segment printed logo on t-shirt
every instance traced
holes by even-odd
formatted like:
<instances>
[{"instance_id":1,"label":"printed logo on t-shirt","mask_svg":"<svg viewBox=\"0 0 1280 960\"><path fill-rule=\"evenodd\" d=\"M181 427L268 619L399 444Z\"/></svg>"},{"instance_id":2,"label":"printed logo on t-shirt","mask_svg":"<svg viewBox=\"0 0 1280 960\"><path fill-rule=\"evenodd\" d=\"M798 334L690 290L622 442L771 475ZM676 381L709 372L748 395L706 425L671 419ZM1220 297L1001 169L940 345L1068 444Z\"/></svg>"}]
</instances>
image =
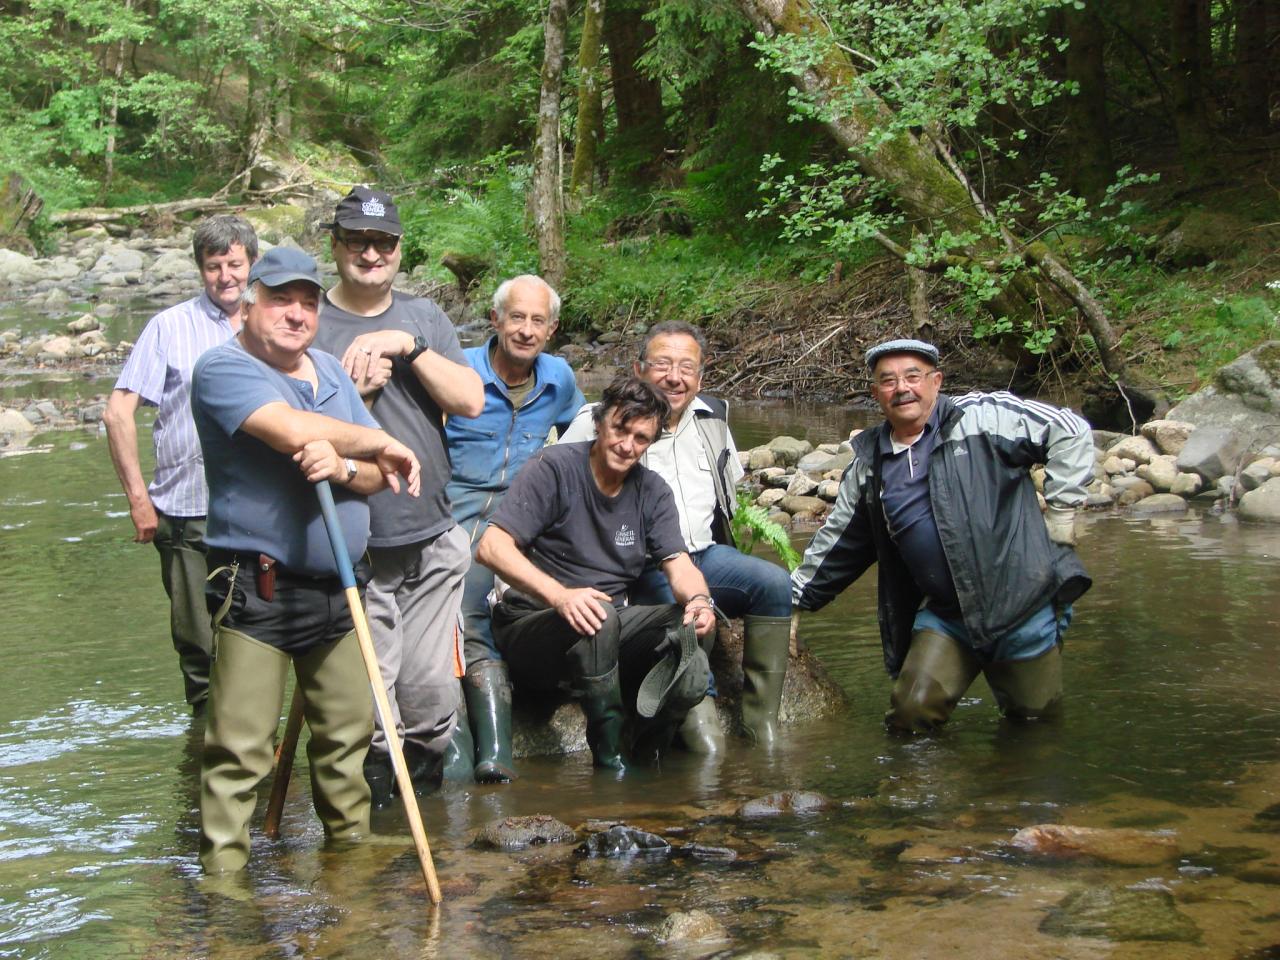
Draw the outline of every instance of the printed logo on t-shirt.
<instances>
[{"instance_id":1,"label":"printed logo on t-shirt","mask_svg":"<svg viewBox=\"0 0 1280 960\"><path fill-rule=\"evenodd\" d=\"M616 546L623 547L629 547L636 545L636 531L631 528L627 524L623 524L615 534L614 541Z\"/></svg>"}]
</instances>

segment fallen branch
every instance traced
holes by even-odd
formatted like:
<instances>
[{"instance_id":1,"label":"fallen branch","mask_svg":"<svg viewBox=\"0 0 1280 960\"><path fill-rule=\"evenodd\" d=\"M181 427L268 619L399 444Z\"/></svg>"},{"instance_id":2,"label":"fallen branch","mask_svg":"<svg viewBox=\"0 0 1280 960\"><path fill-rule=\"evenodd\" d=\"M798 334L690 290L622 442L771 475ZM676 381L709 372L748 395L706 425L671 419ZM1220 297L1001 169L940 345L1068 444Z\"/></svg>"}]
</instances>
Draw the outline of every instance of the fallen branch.
<instances>
[{"instance_id":1,"label":"fallen branch","mask_svg":"<svg viewBox=\"0 0 1280 960\"><path fill-rule=\"evenodd\" d=\"M213 213L230 210L232 206L224 200L212 198L197 198L156 204L142 204L113 208L91 207L54 213L50 217L51 222L58 224L88 224L112 222L132 216L151 216L195 212Z\"/></svg>"}]
</instances>

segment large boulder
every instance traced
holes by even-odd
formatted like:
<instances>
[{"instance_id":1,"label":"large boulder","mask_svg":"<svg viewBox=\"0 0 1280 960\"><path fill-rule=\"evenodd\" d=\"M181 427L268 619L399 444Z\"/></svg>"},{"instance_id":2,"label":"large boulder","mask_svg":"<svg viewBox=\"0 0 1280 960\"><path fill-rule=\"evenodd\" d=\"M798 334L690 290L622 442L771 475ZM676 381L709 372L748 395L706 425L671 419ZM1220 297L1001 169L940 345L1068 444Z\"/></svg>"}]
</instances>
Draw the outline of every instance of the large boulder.
<instances>
[{"instance_id":1,"label":"large boulder","mask_svg":"<svg viewBox=\"0 0 1280 960\"><path fill-rule=\"evenodd\" d=\"M1221 368L1215 373L1211 383L1169 411L1168 418L1192 422L1199 428L1196 433L1207 428L1218 428L1236 431L1243 439L1246 449L1273 455L1280 453L1280 443L1276 440L1275 424L1280 418L1280 340L1273 340L1262 344Z\"/></svg>"},{"instance_id":2,"label":"large boulder","mask_svg":"<svg viewBox=\"0 0 1280 960\"><path fill-rule=\"evenodd\" d=\"M819 449L805 455L798 461L797 466L799 470L821 476L832 470L842 470L852 462L853 456L852 450L843 450L833 453Z\"/></svg>"},{"instance_id":3,"label":"large boulder","mask_svg":"<svg viewBox=\"0 0 1280 960\"><path fill-rule=\"evenodd\" d=\"M260 239L277 245L287 238L300 241L306 236L308 229L308 213L304 207L292 204L278 204L270 207L247 211L243 215L246 220L251 223Z\"/></svg>"},{"instance_id":4,"label":"large boulder","mask_svg":"<svg viewBox=\"0 0 1280 960\"><path fill-rule=\"evenodd\" d=\"M1137 467L1136 475L1150 483L1156 492L1166 492L1170 491L1179 473L1176 463L1176 457L1165 455L1157 455L1148 462Z\"/></svg>"},{"instance_id":5,"label":"large boulder","mask_svg":"<svg viewBox=\"0 0 1280 960\"><path fill-rule=\"evenodd\" d=\"M12 250L0 249L0 284L16 287L33 284L48 277L45 268L33 258Z\"/></svg>"},{"instance_id":6,"label":"large boulder","mask_svg":"<svg viewBox=\"0 0 1280 960\"><path fill-rule=\"evenodd\" d=\"M0 443L15 437L28 437L36 431L33 423L20 410L0 408Z\"/></svg>"},{"instance_id":7,"label":"large boulder","mask_svg":"<svg viewBox=\"0 0 1280 960\"><path fill-rule=\"evenodd\" d=\"M144 254L121 243L107 245L89 272L105 278L112 275L124 275L141 272L146 265L147 259Z\"/></svg>"},{"instance_id":8,"label":"large boulder","mask_svg":"<svg viewBox=\"0 0 1280 960\"><path fill-rule=\"evenodd\" d=\"M1195 209L1181 223L1161 239L1157 247L1156 255L1158 260L1176 268L1204 266L1215 261L1229 259L1240 250L1244 239L1252 228L1251 224L1231 214L1213 210Z\"/></svg>"},{"instance_id":9,"label":"large boulder","mask_svg":"<svg viewBox=\"0 0 1280 960\"><path fill-rule=\"evenodd\" d=\"M1225 427L1210 426L1197 428L1191 435L1179 454L1176 463L1178 471L1196 473L1208 482L1215 482L1219 477L1233 475L1246 449L1245 441L1238 431Z\"/></svg>"},{"instance_id":10,"label":"large boulder","mask_svg":"<svg viewBox=\"0 0 1280 960\"><path fill-rule=\"evenodd\" d=\"M1107 450L1108 456L1131 460L1138 464L1145 464L1160 453L1153 443L1145 437L1140 435L1125 437L1114 444Z\"/></svg>"},{"instance_id":11,"label":"large boulder","mask_svg":"<svg viewBox=\"0 0 1280 960\"><path fill-rule=\"evenodd\" d=\"M1151 441L1162 454L1177 456L1195 428L1195 424L1167 419L1148 421L1140 428L1142 435Z\"/></svg>"},{"instance_id":12,"label":"large boulder","mask_svg":"<svg viewBox=\"0 0 1280 960\"><path fill-rule=\"evenodd\" d=\"M765 445L774 453L776 463L785 466L795 466L801 458L813 450L813 445L808 441L786 436L778 436Z\"/></svg>"},{"instance_id":13,"label":"large boulder","mask_svg":"<svg viewBox=\"0 0 1280 960\"><path fill-rule=\"evenodd\" d=\"M1242 519L1257 521L1280 523L1280 477L1273 477L1254 490L1245 493L1239 503L1239 514Z\"/></svg>"},{"instance_id":14,"label":"large boulder","mask_svg":"<svg viewBox=\"0 0 1280 960\"><path fill-rule=\"evenodd\" d=\"M145 278L150 284L157 284L175 280L188 280L195 284L199 278L199 273L191 253L186 250L170 249L162 252L146 271Z\"/></svg>"}]
</instances>

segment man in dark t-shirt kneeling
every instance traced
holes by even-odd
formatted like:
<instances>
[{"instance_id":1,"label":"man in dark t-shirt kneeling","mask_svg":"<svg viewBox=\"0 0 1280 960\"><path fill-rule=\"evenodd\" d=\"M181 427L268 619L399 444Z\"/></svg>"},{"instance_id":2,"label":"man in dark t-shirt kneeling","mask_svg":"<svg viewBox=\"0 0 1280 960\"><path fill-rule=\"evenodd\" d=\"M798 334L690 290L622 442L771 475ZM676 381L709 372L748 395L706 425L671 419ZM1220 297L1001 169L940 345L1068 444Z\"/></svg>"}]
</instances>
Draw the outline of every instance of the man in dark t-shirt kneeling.
<instances>
[{"instance_id":1,"label":"man in dark t-shirt kneeling","mask_svg":"<svg viewBox=\"0 0 1280 960\"><path fill-rule=\"evenodd\" d=\"M663 479L638 463L670 412L663 393L637 378L622 378L609 385L594 412L597 440L545 448L522 468L478 545L476 558L510 585L493 614L493 635L517 687L547 693L565 684L580 700L587 719L587 738L596 766L625 770L621 744L626 703L633 704L644 680L663 654L668 629L689 623L701 640L712 633L716 620L705 580L687 555L671 490ZM658 562L678 603L658 606L628 606L628 591L644 570L647 555ZM661 749L682 718L665 706L637 740L648 754Z\"/></svg>"}]
</instances>

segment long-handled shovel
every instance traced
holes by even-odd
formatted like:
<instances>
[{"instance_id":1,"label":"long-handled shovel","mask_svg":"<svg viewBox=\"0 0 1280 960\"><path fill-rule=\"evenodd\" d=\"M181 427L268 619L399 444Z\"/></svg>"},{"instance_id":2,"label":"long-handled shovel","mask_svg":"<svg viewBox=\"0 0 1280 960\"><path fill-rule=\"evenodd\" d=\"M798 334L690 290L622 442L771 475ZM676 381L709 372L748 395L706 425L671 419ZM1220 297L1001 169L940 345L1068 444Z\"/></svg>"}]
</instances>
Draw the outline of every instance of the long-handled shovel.
<instances>
[{"instance_id":1,"label":"long-handled shovel","mask_svg":"<svg viewBox=\"0 0 1280 960\"><path fill-rule=\"evenodd\" d=\"M263 825L264 836L272 840L278 839L284 804L293 766L297 744L304 716L305 699L300 688L295 686L284 733L276 752L274 776Z\"/></svg>"},{"instance_id":2,"label":"long-handled shovel","mask_svg":"<svg viewBox=\"0 0 1280 960\"><path fill-rule=\"evenodd\" d=\"M441 903L442 896L417 802L377 660L334 501L331 488L326 480L316 483L316 490L341 581L353 620L359 646L373 692L378 716L388 744L398 787L402 798L422 871L432 903Z\"/></svg>"}]
</instances>

